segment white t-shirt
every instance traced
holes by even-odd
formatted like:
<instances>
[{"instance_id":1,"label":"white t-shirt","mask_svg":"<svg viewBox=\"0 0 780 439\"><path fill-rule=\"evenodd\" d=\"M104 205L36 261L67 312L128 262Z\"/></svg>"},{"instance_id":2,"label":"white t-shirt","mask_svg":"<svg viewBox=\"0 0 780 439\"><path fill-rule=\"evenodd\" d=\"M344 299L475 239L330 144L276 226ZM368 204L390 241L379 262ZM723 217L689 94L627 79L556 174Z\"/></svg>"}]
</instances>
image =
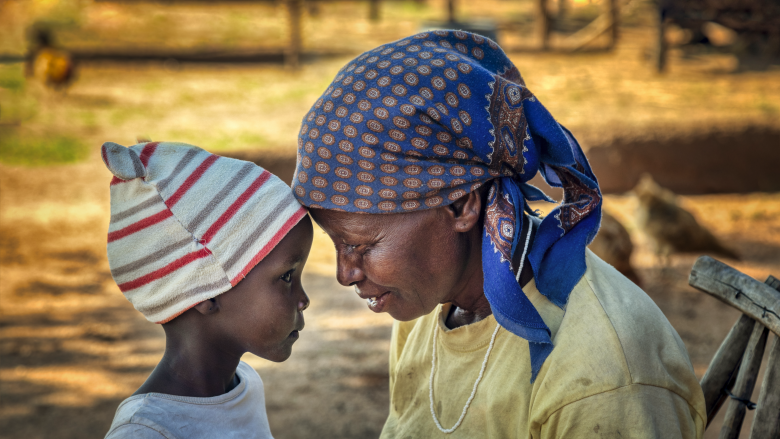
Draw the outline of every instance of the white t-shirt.
<instances>
[{"instance_id":1,"label":"white t-shirt","mask_svg":"<svg viewBox=\"0 0 780 439\"><path fill-rule=\"evenodd\" d=\"M246 363L240 362L236 371L240 383L228 393L208 398L179 396L156 393L136 395L126 399L119 406L106 439L138 438L142 439L207 438L251 438L272 439L266 412L263 383L256 371Z\"/></svg>"}]
</instances>

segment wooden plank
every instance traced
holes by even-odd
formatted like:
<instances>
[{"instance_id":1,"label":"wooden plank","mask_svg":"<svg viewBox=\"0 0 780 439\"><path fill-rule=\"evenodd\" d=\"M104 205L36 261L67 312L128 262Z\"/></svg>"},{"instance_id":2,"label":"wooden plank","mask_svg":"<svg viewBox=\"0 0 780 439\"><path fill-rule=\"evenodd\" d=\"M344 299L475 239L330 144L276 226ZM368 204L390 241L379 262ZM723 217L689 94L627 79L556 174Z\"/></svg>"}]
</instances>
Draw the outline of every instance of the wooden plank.
<instances>
[{"instance_id":1,"label":"wooden plank","mask_svg":"<svg viewBox=\"0 0 780 439\"><path fill-rule=\"evenodd\" d=\"M736 308L761 323L774 333L780 336L780 293L768 285L760 282L708 256L702 256L695 263L689 278L690 285L707 293Z\"/></svg>"},{"instance_id":2,"label":"wooden plank","mask_svg":"<svg viewBox=\"0 0 780 439\"><path fill-rule=\"evenodd\" d=\"M601 14L584 28L569 36L564 41L564 46L573 51L579 50L599 37L609 30L612 23L610 17L606 14Z\"/></svg>"},{"instance_id":3,"label":"wooden plank","mask_svg":"<svg viewBox=\"0 0 780 439\"><path fill-rule=\"evenodd\" d=\"M780 437L780 338L775 336L771 346L764 378L757 403L757 407L750 434L750 439L775 439Z\"/></svg>"},{"instance_id":4,"label":"wooden plank","mask_svg":"<svg viewBox=\"0 0 780 439\"><path fill-rule=\"evenodd\" d=\"M728 385L740 363L746 348L755 323L755 320L746 315L742 314L719 347L712 360L700 383L704 394L708 425L715 416L722 403L727 396L723 390Z\"/></svg>"},{"instance_id":5,"label":"wooden plank","mask_svg":"<svg viewBox=\"0 0 780 439\"><path fill-rule=\"evenodd\" d=\"M751 430L750 439L775 439L780 437L780 338L775 335L770 351L757 405L756 413ZM770 275L764 283L779 291L780 291L780 280Z\"/></svg>"},{"instance_id":6,"label":"wooden plank","mask_svg":"<svg viewBox=\"0 0 780 439\"><path fill-rule=\"evenodd\" d=\"M747 345L755 320L743 313L722 343L712 360L700 383L704 393L707 417L707 427L710 424L728 396L724 390L732 388L736 379L736 372ZM764 283L780 291L780 282L771 275Z\"/></svg>"},{"instance_id":7,"label":"wooden plank","mask_svg":"<svg viewBox=\"0 0 780 439\"><path fill-rule=\"evenodd\" d=\"M766 281L765 282L766 284L770 286L776 290L780 291L780 279L775 278L774 276L770 275Z\"/></svg>"},{"instance_id":8,"label":"wooden plank","mask_svg":"<svg viewBox=\"0 0 780 439\"><path fill-rule=\"evenodd\" d=\"M607 3L608 9L585 27L570 35L564 40L562 45L569 50L573 51L577 51L594 41L606 32L610 31L610 42L609 48L612 48L617 41L618 35L618 28L619 18L621 14L627 14L634 10L640 2L635 0L630 0L621 8L618 4L618 0L610 0Z\"/></svg>"},{"instance_id":9,"label":"wooden plank","mask_svg":"<svg viewBox=\"0 0 780 439\"><path fill-rule=\"evenodd\" d=\"M746 402L751 397L757 378L769 331L766 327L759 322L755 322L754 326L732 393L738 399L732 398L729 402L719 439L738 439L747 408Z\"/></svg>"},{"instance_id":10,"label":"wooden plank","mask_svg":"<svg viewBox=\"0 0 780 439\"><path fill-rule=\"evenodd\" d=\"M281 63L285 60L286 48L259 48L257 49L239 51L235 50L200 50L176 49L140 50L136 49L104 51L85 51L75 50L69 51L73 59L80 63L101 61L122 62L162 62L170 60L191 63Z\"/></svg>"}]
</instances>

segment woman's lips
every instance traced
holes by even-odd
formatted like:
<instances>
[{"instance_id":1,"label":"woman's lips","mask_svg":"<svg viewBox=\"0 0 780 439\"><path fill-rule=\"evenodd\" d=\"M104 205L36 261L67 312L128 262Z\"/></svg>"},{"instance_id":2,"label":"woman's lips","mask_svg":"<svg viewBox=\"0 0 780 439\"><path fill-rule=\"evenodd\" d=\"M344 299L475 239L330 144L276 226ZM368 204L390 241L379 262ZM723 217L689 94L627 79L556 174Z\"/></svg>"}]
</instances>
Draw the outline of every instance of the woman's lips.
<instances>
[{"instance_id":1,"label":"woman's lips","mask_svg":"<svg viewBox=\"0 0 780 439\"><path fill-rule=\"evenodd\" d=\"M379 296L366 299L368 304L369 309L376 313L379 313L383 311L387 302L389 298L389 291Z\"/></svg>"}]
</instances>

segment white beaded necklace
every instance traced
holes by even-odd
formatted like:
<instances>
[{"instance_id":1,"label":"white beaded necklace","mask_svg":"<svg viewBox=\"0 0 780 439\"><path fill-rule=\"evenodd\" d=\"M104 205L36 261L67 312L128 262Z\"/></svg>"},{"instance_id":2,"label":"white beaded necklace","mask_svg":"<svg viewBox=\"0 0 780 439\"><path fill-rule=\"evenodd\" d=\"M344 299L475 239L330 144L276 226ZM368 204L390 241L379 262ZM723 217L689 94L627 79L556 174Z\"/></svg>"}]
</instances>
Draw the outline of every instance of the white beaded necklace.
<instances>
[{"instance_id":1,"label":"white beaded necklace","mask_svg":"<svg viewBox=\"0 0 780 439\"><path fill-rule=\"evenodd\" d=\"M429 390L430 410L434 421L439 430L443 433L448 434L453 432L459 427L463 420L471 403L475 396L478 385L482 378L488 361L489 356L492 350L497 333L501 325L498 323L493 333L477 379L472 390L471 394L466 403L458 420L454 426L448 429L443 428L437 417L434 409L433 390L433 382L436 360L436 351L438 322L434 323L433 336L432 364L429 384ZM532 225L529 220L529 226L519 267L516 278L519 281L529 243L532 230Z\"/></svg>"}]
</instances>

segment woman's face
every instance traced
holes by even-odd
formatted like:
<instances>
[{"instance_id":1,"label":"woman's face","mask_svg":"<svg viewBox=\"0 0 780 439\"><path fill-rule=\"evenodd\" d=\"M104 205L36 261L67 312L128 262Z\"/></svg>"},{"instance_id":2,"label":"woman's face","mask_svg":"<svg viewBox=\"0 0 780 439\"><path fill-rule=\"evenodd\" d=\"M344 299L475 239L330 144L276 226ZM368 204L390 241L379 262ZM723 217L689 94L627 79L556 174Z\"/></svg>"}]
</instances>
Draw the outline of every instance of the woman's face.
<instances>
[{"instance_id":1,"label":"woman's face","mask_svg":"<svg viewBox=\"0 0 780 439\"><path fill-rule=\"evenodd\" d=\"M457 217L450 212L449 206L412 213L373 215L314 209L310 211L315 220L331 238L337 251L337 280L344 286L354 286L357 294L367 300L370 309L375 312L387 312L397 320L408 321L430 313L438 304L452 301L470 286L477 285L482 290L481 261L474 261L474 254L479 255L479 248L473 249L474 233L463 233Z\"/></svg>"}]
</instances>

